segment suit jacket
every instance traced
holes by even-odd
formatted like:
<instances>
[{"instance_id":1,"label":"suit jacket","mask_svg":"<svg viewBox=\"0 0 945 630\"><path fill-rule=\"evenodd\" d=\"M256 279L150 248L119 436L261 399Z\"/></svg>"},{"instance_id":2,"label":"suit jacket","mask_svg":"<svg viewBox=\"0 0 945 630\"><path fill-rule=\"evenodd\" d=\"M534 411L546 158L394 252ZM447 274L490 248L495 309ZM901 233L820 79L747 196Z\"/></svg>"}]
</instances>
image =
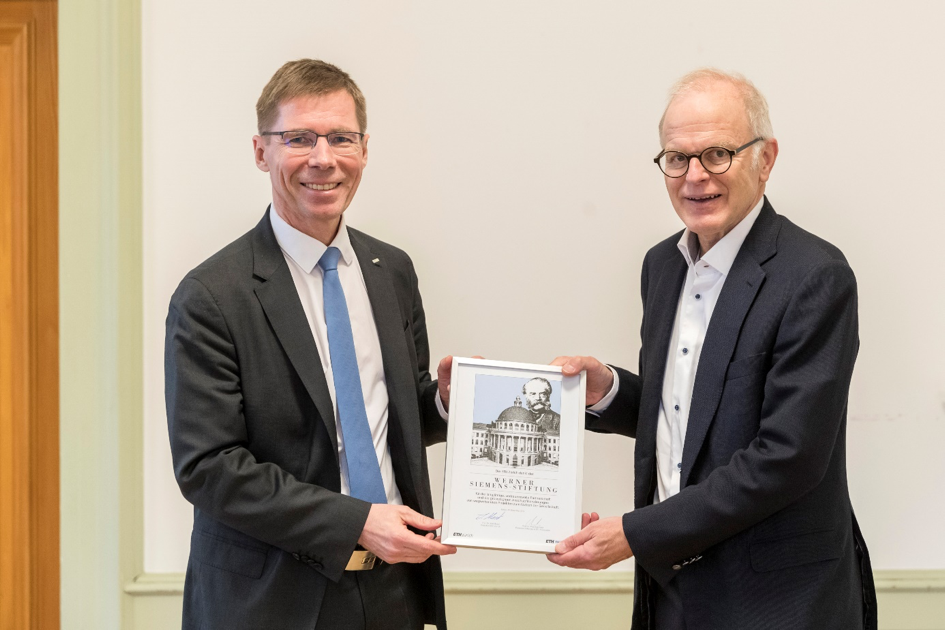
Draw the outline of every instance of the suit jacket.
<instances>
[{"instance_id":1,"label":"suit jacket","mask_svg":"<svg viewBox=\"0 0 945 630\"><path fill-rule=\"evenodd\" d=\"M194 505L194 525L185 585L183 623L184 628L315 628L327 580L339 580L364 526L371 504L340 494L340 473L333 405L312 333L283 254L275 238L267 213L256 227L187 274L172 297L167 320L165 355L167 416L175 474L184 497ZM436 411L424 313L413 265L404 252L349 227L350 240L360 263L379 336L389 397L388 440L397 484L406 505L430 517L433 513L425 446L446 439L446 424ZM446 628L440 560L435 556L420 566L429 589L427 622Z\"/></svg>"},{"instance_id":2,"label":"suit jacket","mask_svg":"<svg viewBox=\"0 0 945 630\"><path fill-rule=\"evenodd\" d=\"M677 247L679 233L650 249L644 260L641 285L644 308L639 376L618 368L619 395L600 417L587 416L587 429L635 436L635 509L622 517L625 533L636 558L634 628L653 628L653 587L674 581L682 597L687 628L814 630L876 628L876 604L868 553L852 511L846 476L845 439L848 391L858 347L856 281L841 251L776 214L767 199L730 270L709 323L697 371L683 453L679 495L653 505L656 482L656 431L664 371L679 295L688 268Z\"/></svg>"},{"instance_id":3,"label":"suit jacket","mask_svg":"<svg viewBox=\"0 0 945 630\"><path fill-rule=\"evenodd\" d=\"M535 414L535 421L542 429L547 430L560 431L560 414L550 409L540 414Z\"/></svg>"}]
</instances>

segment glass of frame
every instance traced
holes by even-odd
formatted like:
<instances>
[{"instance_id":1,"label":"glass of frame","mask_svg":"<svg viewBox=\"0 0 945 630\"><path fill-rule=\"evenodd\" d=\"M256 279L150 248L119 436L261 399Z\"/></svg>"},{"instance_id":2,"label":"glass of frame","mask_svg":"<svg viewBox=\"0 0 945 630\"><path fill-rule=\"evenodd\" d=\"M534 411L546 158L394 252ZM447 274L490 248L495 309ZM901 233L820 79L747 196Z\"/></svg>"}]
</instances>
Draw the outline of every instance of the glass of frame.
<instances>
[{"instance_id":1,"label":"glass of frame","mask_svg":"<svg viewBox=\"0 0 945 630\"><path fill-rule=\"evenodd\" d=\"M452 367L443 511L442 542L457 546L543 553L552 553L557 542L580 530L586 375L563 377L561 367L454 357Z\"/></svg>"}]
</instances>

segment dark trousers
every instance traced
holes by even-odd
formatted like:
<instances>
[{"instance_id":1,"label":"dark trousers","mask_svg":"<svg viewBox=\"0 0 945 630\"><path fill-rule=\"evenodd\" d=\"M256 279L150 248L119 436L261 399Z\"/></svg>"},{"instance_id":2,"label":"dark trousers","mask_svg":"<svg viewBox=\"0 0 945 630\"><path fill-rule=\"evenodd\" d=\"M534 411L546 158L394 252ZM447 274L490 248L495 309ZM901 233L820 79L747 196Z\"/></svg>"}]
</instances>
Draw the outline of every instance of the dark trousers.
<instances>
[{"instance_id":1,"label":"dark trousers","mask_svg":"<svg viewBox=\"0 0 945 630\"><path fill-rule=\"evenodd\" d=\"M328 582L319 614L316 630L422 630L424 623L424 609L429 603L429 597L424 596L426 589L420 566L406 563L391 565L381 562L374 569L367 571L346 571L338 583Z\"/></svg>"}]
</instances>

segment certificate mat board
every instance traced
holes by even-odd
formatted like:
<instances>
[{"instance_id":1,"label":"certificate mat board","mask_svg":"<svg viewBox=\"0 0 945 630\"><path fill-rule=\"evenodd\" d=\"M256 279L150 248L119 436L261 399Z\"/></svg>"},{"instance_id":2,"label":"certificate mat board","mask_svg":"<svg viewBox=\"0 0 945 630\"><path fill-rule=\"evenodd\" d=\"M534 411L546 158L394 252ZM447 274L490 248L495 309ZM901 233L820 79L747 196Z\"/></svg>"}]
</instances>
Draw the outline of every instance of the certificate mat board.
<instances>
[{"instance_id":1,"label":"certificate mat board","mask_svg":"<svg viewBox=\"0 0 945 630\"><path fill-rule=\"evenodd\" d=\"M580 529L583 457L586 374L563 377L561 367L454 357L452 367L443 509L442 542L457 546L544 553L553 553L556 544Z\"/></svg>"}]
</instances>

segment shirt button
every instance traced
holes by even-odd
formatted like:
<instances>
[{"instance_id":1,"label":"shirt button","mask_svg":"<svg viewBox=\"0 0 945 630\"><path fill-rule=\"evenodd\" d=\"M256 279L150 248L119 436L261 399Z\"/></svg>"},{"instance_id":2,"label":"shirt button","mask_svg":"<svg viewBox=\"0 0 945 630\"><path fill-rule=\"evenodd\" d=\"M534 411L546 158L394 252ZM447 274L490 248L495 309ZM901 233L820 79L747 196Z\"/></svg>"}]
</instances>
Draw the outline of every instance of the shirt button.
<instances>
[{"instance_id":1,"label":"shirt button","mask_svg":"<svg viewBox=\"0 0 945 630\"><path fill-rule=\"evenodd\" d=\"M682 352L684 355L688 354L688 348L684 348L683 347Z\"/></svg>"},{"instance_id":2,"label":"shirt button","mask_svg":"<svg viewBox=\"0 0 945 630\"><path fill-rule=\"evenodd\" d=\"M679 409L679 405L677 404L678 405L674 405L674 408L677 412Z\"/></svg>"},{"instance_id":3,"label":"shirt button","mask_svg":"<svg viewBox=\"0 0 945 630\"><path fill-rule=\"evenodd\" d=\"M696 294L695 297L696 301L697 300L701 299L701 294Z\"/></svg>"}]
</instances>

